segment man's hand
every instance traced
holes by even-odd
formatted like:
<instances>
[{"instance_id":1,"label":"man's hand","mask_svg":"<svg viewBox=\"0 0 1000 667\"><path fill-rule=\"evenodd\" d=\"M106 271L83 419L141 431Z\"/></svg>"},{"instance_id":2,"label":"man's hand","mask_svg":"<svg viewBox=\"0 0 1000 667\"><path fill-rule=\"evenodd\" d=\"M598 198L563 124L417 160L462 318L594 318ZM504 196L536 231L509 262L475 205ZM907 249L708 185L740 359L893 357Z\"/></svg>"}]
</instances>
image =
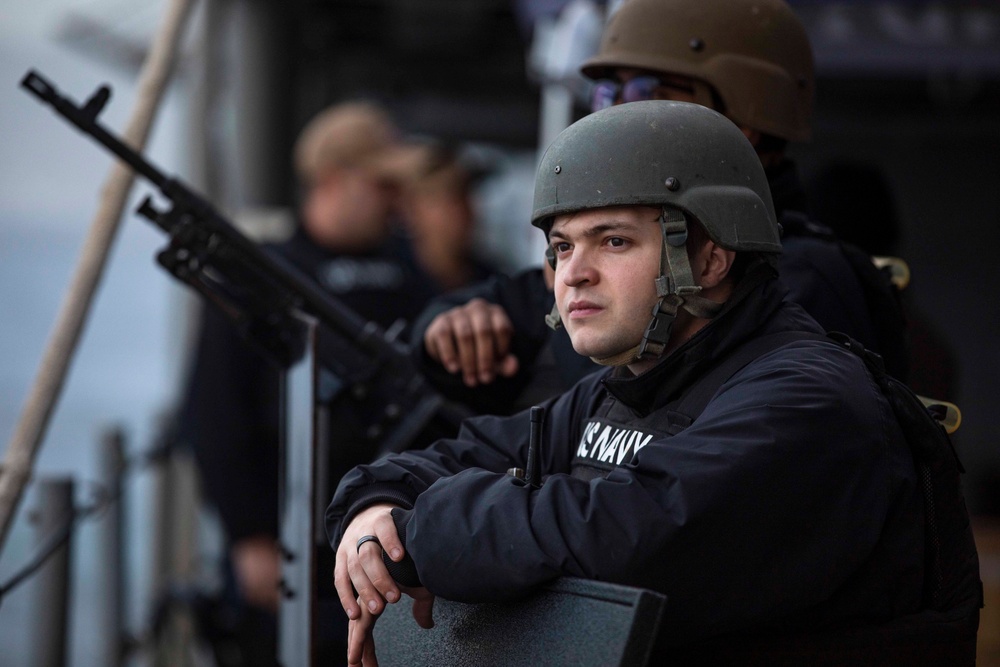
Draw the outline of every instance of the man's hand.
<instances>
[{"instance_id":1,"label":"man's hand","mask_svg":"<svg viewBox=\"0 0 1000 667\"><path fill-rule=\"evenodd\" d=\"M429 356L440 363L449 373L461 373L464 383L469 387L492 382L497 375L511 377L518 369L518 360L509 351L513 328L511 321L504 309L481 298L476 298L463 305L452 308L434 318L424 335L424 344Z\"/></svg>"},{"instance_id":2,"label":"man's hand","mask_svg":"<svg viewBox=\"0 0 1000 667\"><path fill-rule=\"evenodd\" d=\"M378 504L367 508L355 516L347 527L337 550L334 580L340 601L347 615L352 621L362 619L362 604L369 613L377 616L384 609L384 602L397 602L400 598L400 590L388 572L382 559L383 548L397 562L404 556L403 548L390 513L394 506L390 504ZM375 536L379 542L369 541L358 547L357 543L361 538L370 535Z\"/></svg>"},{"instance_id":3,"label":"man's hand","mask_svg":"<svg viewBox=\"0 0 1000 667\"><path fill-rule=\"evenodd\" d=\"M378 666L372 632L375 622L384 609L385 602L393 603L399 601L402 591L414 599L413 614L420 627L429 628L433 626L432 616L433 596L426 588L400 588L389 574L382 559L383 548L396 563L404 557L404 551L390 512L395 506L387 503L370 506L356 515L347 526L336 553L335 583L341 603L349 617L348 646L348 665ZM378 541L368 540L358 549L357 543L362 537L374 535Z\"/></svg>"},{"instance_id":4,"label":"man's hand","mask_svg":"<svg viewBox=\"0 0 1000 667\"><path fill-rule=\"evenodd\" d=\"M240 540L234 543L230 551L230 555L237 584L243 599L250 605L272 612L277 610L279 601L280 557L275 538L264 535L257 535Z\"/></svg>"},{"instance_id":5,"label":"man's hand","mask_svg":"<svg viewBox=\"0 0 1000 667\"><path fill-rule=\"evenodd\" d=\"M366 607L362 605L359 607L361 614L359 618L350 620L348 630L348 663L349 667L360 665L364 667L378 667L378 660L376 655L373 631L378 615L370 613ZM426 588L403 588L402 591L414 599L412 610L414 618L420 627L427 629L433 628L432 612L434 597Z\"/></svg>"}]
</instances>

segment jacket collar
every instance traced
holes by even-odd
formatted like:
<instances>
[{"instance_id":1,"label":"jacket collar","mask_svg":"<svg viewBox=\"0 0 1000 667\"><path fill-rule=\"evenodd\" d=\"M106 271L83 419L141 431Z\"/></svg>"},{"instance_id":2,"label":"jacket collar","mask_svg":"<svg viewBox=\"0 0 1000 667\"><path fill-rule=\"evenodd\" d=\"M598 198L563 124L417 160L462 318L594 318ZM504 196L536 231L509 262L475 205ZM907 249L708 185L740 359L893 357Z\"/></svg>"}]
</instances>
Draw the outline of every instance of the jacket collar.
<instances>
[{"instance_id":1,"label":"jacket collar","mask_svg":"<svg viewBox=\"0 0 1000 667\"><path fill-rule=\"evenodd\" d=\"M604 381L605 387L614 397L642 414L646 414L678 398L686 388L705 373L718 360L756 334L773 327L767 326L781 306L787 290L776 280L776 272L768 263L761 261L750 267L720 313L705 327L651 369L639 376L634 376L623 366Z\"/></svg>"}]
</instances>

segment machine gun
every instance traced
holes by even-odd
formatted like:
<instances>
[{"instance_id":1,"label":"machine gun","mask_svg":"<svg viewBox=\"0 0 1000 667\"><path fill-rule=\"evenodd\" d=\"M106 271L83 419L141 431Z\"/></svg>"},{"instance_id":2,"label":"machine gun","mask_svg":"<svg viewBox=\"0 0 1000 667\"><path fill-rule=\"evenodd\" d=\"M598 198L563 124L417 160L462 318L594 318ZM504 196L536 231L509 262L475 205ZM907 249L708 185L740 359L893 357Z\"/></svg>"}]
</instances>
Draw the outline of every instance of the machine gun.
<instances>
[{"instance_id":1,"label":"machine gun","mask_svg":"<svg viewBox=\"0 0 1000 667\"><path fill-rule=\"evenodd\" d=\"M374 454L406 450L435 423L435 428L456 428L463 412L445 401L417 370L404 346L375 323L365 320L322 289L281 256L255 244L205 200L175 178L167 176L98 122L97 118L110 97L110 87L102 86L82 105L74 104L36 71L28 71L20 85L118 157L157 188L168 202L159 208L148 195L136 210L168 234L170 243L157 254L157 261L177 278L192 287L232 319L244 338L285 368L302 355L302 337L297 334L301 326L295 314L304 313L317 319L320 330L319 363L328 380L320 383L319 400L345 393L361 404L369 422L364 436Z\"/></svg>"}]
</instances>

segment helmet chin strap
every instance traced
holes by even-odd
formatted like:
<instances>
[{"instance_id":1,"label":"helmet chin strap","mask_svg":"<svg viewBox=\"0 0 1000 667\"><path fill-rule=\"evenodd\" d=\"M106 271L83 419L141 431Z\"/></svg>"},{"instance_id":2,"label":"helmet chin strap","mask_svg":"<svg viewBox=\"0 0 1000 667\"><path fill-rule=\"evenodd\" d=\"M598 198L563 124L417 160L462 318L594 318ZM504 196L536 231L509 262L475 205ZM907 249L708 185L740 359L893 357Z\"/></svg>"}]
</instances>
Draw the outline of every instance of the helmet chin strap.
<instances>
[{"instance_id":1,"label":"helmet chin strap","mask_svg":"<svg viewBox=\"0 0 1000 667\"><path fill-rule=\"evenodd\" d=\"M555 331L562 327L561 315L559 313L557 304L554 304L549 314L544 317L545 324Z\"/></svg>"},{"instance_id":2,"label":"helmet chin strap","mask_svg":"<svg viewBox=\"0 0 1000 667\"><path fill-rule=\"evenodd\" d=\"M720 311L724 304L707 299L698 295L702 288L695 284L686 248L688 236L687 220L680 210L662 207L659 221L663 240L660 264L660 274L655 281L659 299L653 309L651 319L639 343L623 352L603 358L590 358L596 363L609 366L621 366L643 359L660 357L665 352L678 309L682 308L698 318L711 319Z\"/></svg>"}]
</instances>

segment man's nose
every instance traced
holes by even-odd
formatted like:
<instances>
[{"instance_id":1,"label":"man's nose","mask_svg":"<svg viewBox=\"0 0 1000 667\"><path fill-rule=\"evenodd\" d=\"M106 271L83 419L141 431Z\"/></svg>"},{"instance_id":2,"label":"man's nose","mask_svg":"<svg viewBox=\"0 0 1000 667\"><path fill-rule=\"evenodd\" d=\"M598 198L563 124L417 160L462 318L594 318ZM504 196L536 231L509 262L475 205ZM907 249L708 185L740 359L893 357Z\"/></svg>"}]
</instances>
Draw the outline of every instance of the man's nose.
<instances>
[{"instance_id":1,"label":"man's nose","mask_svg":"<svg viewBox=\"0 0 1000 667\"><path fill-rule=\"evenodd\" d=\"M559 260L557 270L561 269L561 278L567 286L572 286L596 282L597 278L597 272L590 252L583 248L578 247L567 257Z\"/></svg>"}]
</instances>

